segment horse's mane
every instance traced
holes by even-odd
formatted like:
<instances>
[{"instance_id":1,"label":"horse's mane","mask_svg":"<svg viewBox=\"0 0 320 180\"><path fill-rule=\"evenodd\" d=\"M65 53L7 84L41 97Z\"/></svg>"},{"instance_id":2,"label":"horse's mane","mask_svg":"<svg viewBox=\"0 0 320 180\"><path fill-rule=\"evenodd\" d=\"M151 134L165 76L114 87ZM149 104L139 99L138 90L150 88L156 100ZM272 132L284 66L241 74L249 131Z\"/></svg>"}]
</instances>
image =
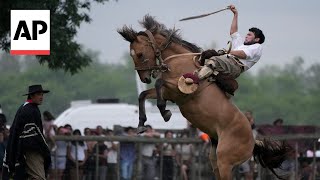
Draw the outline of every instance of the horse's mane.
<instances>
[{"instance_id":1,"label":"horse's mane","mask_svg":"<svg viewBox=\"0 0 320 180\"><path fill-rule=\"evenodd\" d=\"M145 15L142 21L140 21L140 24L145 28L151 32L154 33L158 33L167 38L171 38L172 41L185 47L191 51L194 52L200 52L201 50L201 48L194 44L186 41L181 38L180 34L178 34L178 31L180 30L172 29L167 29L165 25L160 23L155 20L155 18L149 15Z\"/></svg>"},{"instance_id":2,"label":"horse's mane","mask_svg":"<svg viewBox=\"0 0 320 180\"><path fill-rule=\"evenodd\" d=\"M165 25L160 23L155 20L155 18L149 15L145 15L142 21L139 22L143 27L151 32L151 33L156 34L160 34L166 38L171 38L172 42L179 44L188 49L192 52L197 53L202 51L202 49L196 45L187 41L183 40L178 32L180 30L172 29L168 29ZM147 35L143 32L138 33L135 31L130 27L124 26L123 28L118 30L118 31L127 41L132 42L134 41L137 35Z\"/></svg>"}]
</instances>

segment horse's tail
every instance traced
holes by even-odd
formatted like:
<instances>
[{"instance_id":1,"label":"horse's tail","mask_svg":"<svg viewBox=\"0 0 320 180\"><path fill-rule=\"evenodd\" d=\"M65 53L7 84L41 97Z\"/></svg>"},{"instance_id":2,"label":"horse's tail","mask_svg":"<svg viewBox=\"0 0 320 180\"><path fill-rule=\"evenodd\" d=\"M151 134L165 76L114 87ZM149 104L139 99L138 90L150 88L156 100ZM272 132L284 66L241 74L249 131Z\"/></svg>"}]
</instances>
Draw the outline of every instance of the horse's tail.
<instances>
[{"instance_id":1,"label":"horse's tail","mask_svg":"<svg viewBox=\"0 0 320 180\"><path fill-rule=\"evenodd\" d=\"M262 167L267 168L279 179L284 179L278 175L274 170L276 168L280 168L283 161L285 161L288 157L290 151L291 153L292 149L289 145L284 142L278 142L264 139L263 141L259 140L256 140L253 152L254 159L260 163Z\"/></svg>"}]
</instances>

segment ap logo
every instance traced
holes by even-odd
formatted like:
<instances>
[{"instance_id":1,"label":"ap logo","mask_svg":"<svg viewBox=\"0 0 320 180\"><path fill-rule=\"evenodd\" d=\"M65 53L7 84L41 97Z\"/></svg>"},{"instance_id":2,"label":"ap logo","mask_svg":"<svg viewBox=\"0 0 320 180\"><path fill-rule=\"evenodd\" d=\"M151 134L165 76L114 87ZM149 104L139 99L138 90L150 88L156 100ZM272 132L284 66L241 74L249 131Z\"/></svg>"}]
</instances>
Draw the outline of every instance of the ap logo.
<instances>
[{"instance_id":1,"label":"ap logo","mask_svg":"<svg viewBox=\"0 0 320 180\"><path fill-rule=\"evenodd\" d=\"M50 55L50 10L11 10L11 48L10 55Z\"/></svg>"}]
</instances>

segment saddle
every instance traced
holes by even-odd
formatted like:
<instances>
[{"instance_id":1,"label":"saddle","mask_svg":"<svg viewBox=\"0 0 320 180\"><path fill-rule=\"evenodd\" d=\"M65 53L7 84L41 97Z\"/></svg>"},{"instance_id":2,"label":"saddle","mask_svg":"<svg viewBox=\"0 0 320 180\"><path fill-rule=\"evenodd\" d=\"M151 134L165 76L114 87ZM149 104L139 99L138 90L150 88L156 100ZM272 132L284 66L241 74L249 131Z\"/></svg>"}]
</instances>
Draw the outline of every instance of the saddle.
<instances>
[{"instance_id":1,"label":"saddle","mask_svg":"<svg viewBox=\"0 0 320 180\"><path fill-rule=\"evenodd\" d=\"M225 92L226 92L231 95L234 96L234 92L238 89L238 82L234 79L229 76L225 75L221 73L219 73L215 78L215 82L220 89Z\"/></svg>"}]
</instances>

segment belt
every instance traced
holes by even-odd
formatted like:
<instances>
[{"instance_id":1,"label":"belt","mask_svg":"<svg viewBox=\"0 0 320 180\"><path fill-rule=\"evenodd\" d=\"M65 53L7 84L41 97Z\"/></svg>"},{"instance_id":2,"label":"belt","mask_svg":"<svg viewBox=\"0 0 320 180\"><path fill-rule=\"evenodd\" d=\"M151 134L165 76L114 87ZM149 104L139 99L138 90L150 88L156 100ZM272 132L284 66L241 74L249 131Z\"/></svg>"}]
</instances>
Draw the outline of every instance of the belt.
<instances>
[{"instance_id":1,"label":"belt","mask_svg":"<svg viewBox=\"0 0 320 180\"><path fill-rule=\"evenodd\" d=\"M226 54L226 55L228 58L232 58L236 60L240 61L239 58L238 58L235 56L230 54Z\"/></svg>"}]
</instances>

